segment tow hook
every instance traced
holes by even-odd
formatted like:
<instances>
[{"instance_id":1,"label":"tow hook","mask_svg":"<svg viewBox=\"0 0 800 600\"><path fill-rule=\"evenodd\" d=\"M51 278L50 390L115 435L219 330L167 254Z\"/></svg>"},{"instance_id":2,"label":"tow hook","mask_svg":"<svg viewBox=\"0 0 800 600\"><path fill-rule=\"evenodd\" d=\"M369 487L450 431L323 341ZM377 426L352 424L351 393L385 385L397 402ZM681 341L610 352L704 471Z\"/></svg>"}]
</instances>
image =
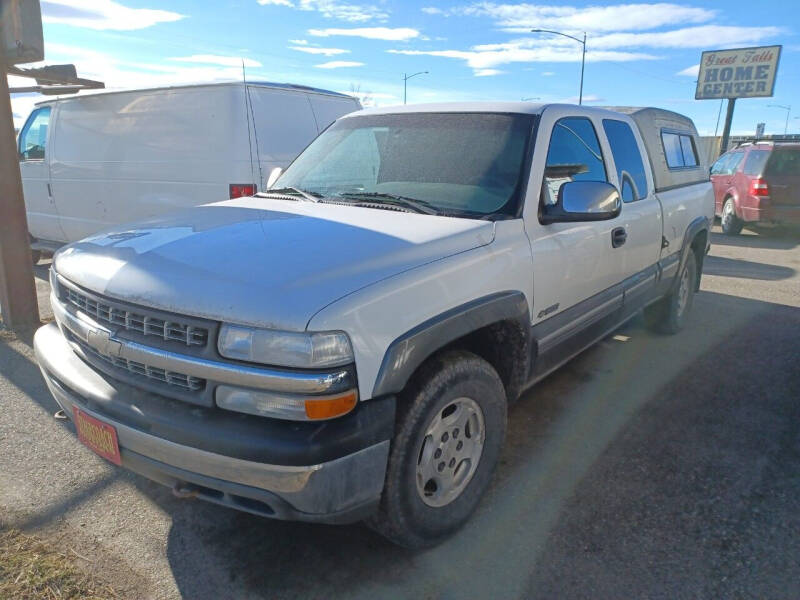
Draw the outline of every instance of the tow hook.
<instances>
[{"instance_id":1,"label":"tow hook","mask_svg":"<svg viewBox=\"0 0 800 600\"><path fill-rule=\"evenodd\" d=\"M189 484L182 482L177 482L172 488L172 493L175 497L183 499L191 499L195 498L198 494L198 490Z\"/></svg>"}]
</instances>

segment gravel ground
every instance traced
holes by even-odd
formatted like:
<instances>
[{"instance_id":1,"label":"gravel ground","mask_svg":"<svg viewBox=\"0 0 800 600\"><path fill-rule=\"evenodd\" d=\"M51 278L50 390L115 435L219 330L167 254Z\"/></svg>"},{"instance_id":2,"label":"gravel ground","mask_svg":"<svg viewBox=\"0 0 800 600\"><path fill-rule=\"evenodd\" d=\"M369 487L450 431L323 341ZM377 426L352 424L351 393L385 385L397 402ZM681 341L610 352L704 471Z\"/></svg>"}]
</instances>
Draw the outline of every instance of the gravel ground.
<instances>
[{"instance_id":1,"label":"gravel ground","mask_svg":"<svg viewBox=\"0 0 800 600\"><path fill-rule=\"evenodd\" d=\"M29 348L23 341L0 341L0 512L6 524L39 533L87 558L85 569L110 581L123 598L306 598L355 597L464 598L800 598L800 242L797 232L764 230L732 239L716 234L688 328L676 337L649 334L636 319L541 383L510 409L508 442L495 480L472 520L462 531L438 547L418 554L395 548L362 526L333 527L271 521L198 502L177 500L164 488L113 467L77 443L70 425L52 418L56 408L41 379ZM45 266L37 268L39 296L47 302Z\"/></svg>"}]
</instances>

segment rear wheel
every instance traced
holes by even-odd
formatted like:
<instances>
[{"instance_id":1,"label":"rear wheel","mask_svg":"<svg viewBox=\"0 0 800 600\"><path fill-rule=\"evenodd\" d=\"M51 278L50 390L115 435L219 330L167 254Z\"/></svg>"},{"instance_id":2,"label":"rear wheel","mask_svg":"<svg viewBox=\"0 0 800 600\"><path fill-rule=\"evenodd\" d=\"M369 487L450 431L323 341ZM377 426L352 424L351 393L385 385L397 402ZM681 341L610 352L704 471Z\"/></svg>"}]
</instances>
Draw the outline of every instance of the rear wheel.
<instances>
[{"instance_id":1,"label":"rear wheel","mask_svg":"<svg viewBox=\"0 0 800 600\"><path fill-rule=\"evenodd\" d=\"M460 527L469 518L489 483L504 441L506 425L506 400L503 385L496 371L485 361L472 353L457 351L436 356L426 363L398 400L398 420L390 454L384 491L378 512L367 524L395 543L410 548L419 548L435 544Z\"/></svg>"},{"instance_id":2,"label":"rear wheel","mask_svg":"<svg viewBox=\"0 0 800 600\"><path fill-rule=\"evenodd\" d=\"M723 232L727 235L738 235L741 231L743 227L743 221L737 217L735 210L735 204L733 198L727 198L723 206L721 218L721 227Z\"/></svg>"},{"instance_id":3,"label":"rear wheel","mask_svg":"<svg viewBox=\"0 0 800 600\"><path fill-rule=\"evenodd\" d=\"M686 262L672 291L666 296L657 302L645 308L644 313L645 322L649 328L662 333L674 334L682 329L693 304L697 273L696 259L694 252L690 250Z\"/></svg>"}]
</instances>

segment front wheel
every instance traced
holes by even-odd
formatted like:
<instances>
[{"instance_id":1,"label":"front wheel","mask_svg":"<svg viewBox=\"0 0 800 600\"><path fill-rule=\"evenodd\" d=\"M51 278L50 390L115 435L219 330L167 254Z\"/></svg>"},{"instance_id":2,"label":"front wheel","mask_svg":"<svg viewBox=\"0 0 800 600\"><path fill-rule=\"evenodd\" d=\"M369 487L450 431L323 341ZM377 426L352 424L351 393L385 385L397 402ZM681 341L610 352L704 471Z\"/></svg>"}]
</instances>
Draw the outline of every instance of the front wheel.
<instances>
[{"instance_id":1,"label":"front wheel","mask_svg":"<svg viewBox=\"0 0 800 600\"><path fill-rule=\"evenodd\" d=\"M645 308L644 313L645 322L650 329L663 333L674 334L681 330L684 325L692 306L697 278L697 264L694 252L690 250L683 268L679 274L679 278L672 290L667 296Z\"/></svg>"},{"instance_id":2,"label":"front wheel","mask_svg":"<svg viewBox=\"0 0 800 600\"><path fill-rule=\"evenodd\" d=\"M389 458L385 486L378 512L367 522L371 527L395 543L410 548L420 548L435 544L460 527L470 516L488 485L502 448L506 429L506 401L504 387L496 371L485 361L472 353L455 351L435 356L424 365L398 400L398 420Z\"/></svg>"}]
</instances>

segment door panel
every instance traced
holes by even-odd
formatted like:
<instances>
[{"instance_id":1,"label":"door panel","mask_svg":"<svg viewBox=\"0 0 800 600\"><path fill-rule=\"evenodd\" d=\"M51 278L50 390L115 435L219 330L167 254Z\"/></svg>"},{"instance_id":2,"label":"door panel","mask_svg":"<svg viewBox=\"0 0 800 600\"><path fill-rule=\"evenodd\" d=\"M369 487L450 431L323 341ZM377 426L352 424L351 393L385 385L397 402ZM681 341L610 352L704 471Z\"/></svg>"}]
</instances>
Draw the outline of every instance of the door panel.
<instances>
[{"instance_id":1,"label":"door panel","mask_svg":"<svg viewBox=\"0 0 800 600\"><path fill-rule=\"evenodd\" d=\"M603 119L603 127L609 145L614 167L611 171L613 181L621 191L623 202L621 224L627 234L625 243L619 250L622 256L621 267L622 278L629 278L655 265L661 255L662 227L662 215L661 208L655 196L652 175L646 164L644 144L637 131L625 121L614 119Z\"/></svg>"},{"instance_id":2,"label":"door panel","mask_svg":"<svg viewBox=\"0 0 800 600\"><path fill-rule=\"evenodd\" d=\"M26 207L29 231L35 238L51 241L65 241L60 225L58 214L50 190L49 140L52 135L50 126L51 108L48 106L37 109L30 115L19 136L18 147L24 198Z\"/></svg>"},{"instance_id":3,"label":"door panel","mask_svg":"<svg viewBox=\"0 0 800 600\"><path fill-rule=\"evenodd\" d=\"M624 277L619 263L622 256L618 248L612 248L612 231L624 224L622 216L610 220L595 222L541 224L538 217L540 205L557 201L558 190L563 183L575 180L591 180L608 181L608 167L597 134L603 128L599 120L585 116L576 117L568 107L554 107L544 110L540 120L524 215L533 255L534 287L534 308L531 319L535 323L542 322L619 283ZM612 311L618 308L617 299L609 298L600 311ZM621 285L618 300L621 300Z\"/></svg>"}]
</instances>

